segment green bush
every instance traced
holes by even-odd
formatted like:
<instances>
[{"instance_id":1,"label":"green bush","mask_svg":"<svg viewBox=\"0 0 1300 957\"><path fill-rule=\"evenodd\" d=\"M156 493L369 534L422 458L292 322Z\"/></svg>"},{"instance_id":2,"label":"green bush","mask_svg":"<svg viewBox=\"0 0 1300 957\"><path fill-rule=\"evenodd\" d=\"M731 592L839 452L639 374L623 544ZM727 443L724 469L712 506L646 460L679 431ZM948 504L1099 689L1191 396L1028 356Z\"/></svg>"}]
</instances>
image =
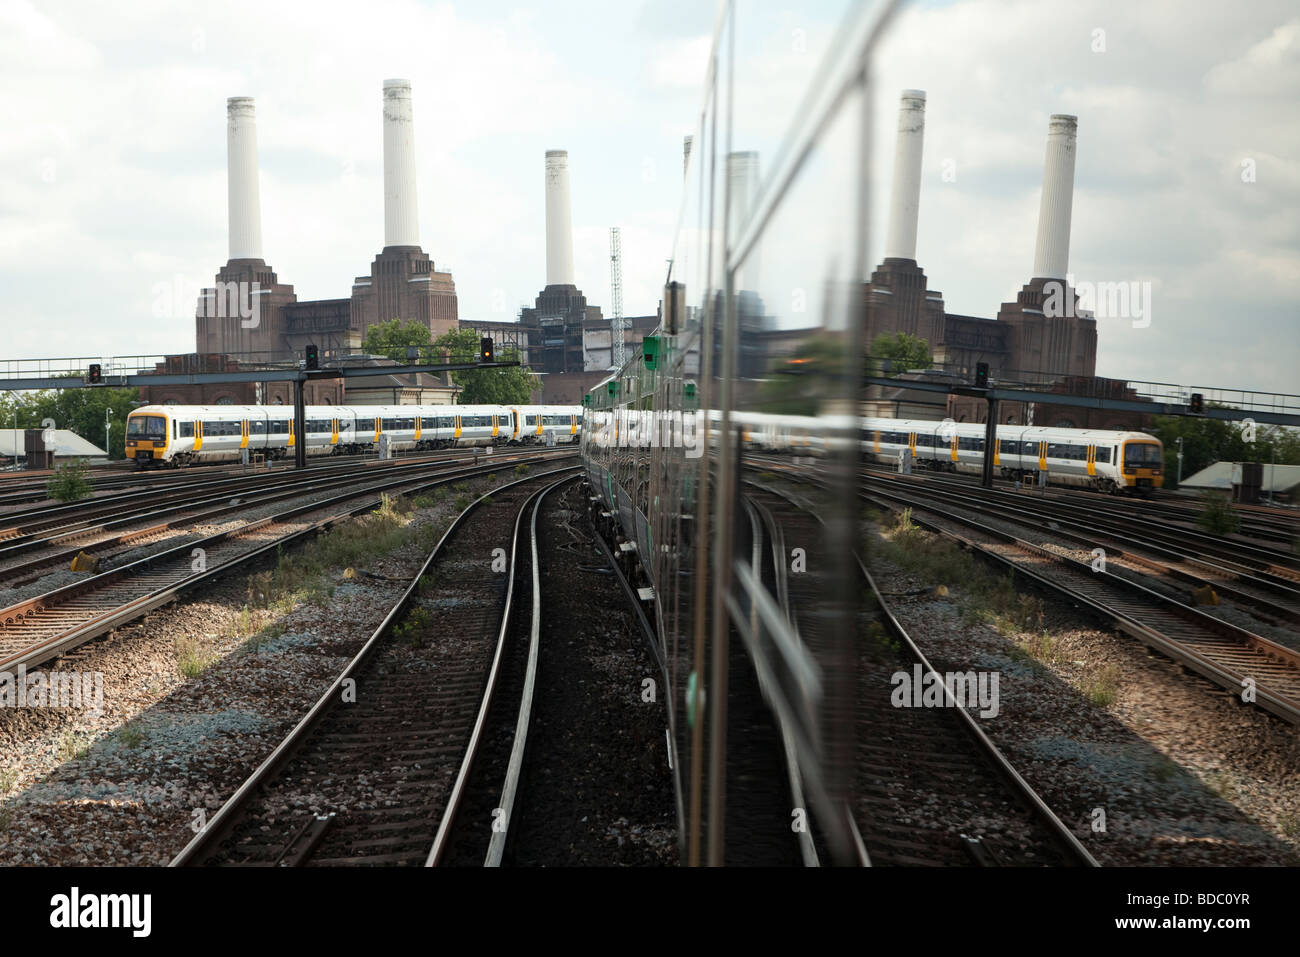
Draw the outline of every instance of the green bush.
<instances>
[{"instance_id":1,"label":"green bush","mask_svg":"<svg viewBox=\"0 0 1300 957\"><path fill-rule=\"evenodd\" d=\"M1240 526L1240 520L1227 498L1214 492L1207 492L1202 497L1205 506L1203 512L1197 519L1198 526L1204 530L1213 534L1222 535L1237 532Z\"/></svg>"},{"instance_id":2,"label":"green bush","mask_svg":"<svg viewBox=\"0 0 1300 957\"><path fill-rule=\"evenodd\" d=\"M91 495L92 487L85 477L85 464L79 460L58 466L55 473L47 483L47 494L54 500L65 502L78 501Z\"/></svg>"}]
</instances>

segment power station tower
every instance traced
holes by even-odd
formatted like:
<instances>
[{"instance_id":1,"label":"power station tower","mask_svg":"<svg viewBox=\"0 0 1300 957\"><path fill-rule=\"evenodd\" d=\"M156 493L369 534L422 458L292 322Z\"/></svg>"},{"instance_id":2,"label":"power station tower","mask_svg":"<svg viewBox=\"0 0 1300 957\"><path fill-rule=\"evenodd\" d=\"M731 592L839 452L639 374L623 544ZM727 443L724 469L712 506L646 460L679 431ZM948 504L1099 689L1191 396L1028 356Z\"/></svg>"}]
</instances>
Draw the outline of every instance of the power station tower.
<instances>
[{"instance_id":1,"label":"power station tower","mask_svg":"<svg viewBox=\"0 0 1300 957\"><path fill-rule=\"evenodd\" d=\"M623 320L621 252L621 232L619 227L611 227L610 232L611 256L611 320L612 364L615 369L622 369L626 361L625 346L625 334Z\"/></svg>"}]
</instances>

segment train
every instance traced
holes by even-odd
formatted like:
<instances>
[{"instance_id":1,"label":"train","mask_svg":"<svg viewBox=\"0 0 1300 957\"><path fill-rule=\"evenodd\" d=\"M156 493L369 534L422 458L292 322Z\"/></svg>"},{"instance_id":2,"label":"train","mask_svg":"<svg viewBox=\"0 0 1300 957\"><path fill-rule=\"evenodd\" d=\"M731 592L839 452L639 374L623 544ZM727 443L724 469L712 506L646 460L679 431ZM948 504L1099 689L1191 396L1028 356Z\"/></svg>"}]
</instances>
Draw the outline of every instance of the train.
<instances>
[{"instance_id":1,"label":"train","mask_svg":"<svg viewBox=\"0 0 1300 957\"><path fill-rule=\"evenodd\" d=\"M679 852L685 864L723 864L734 851L727 818L762 793L807 816L833 861L859 863L862 840L849 809L864 781L862 747L872 733L857 717L861 695L881 692L873 634L890 632L864 584L866 464L911 461L917 468L979 473L989 454L1002 476L1130 494L1163 487L1163 449L1157 438L1139 431L1077 429L1053 424L996 426L994 448L985 449L985 424L870 417L861 365L848 359L871 351L863 307L871 251L865 211L873 207L870 138L867 81L879 10L874 4L854 5L825 51L783 136L773 136L768 113L738 110L737 84L760 65L735 49L734 34L765 29L744 5L725 0L719 10L700 111L686 158L682 195L657 326L620 366L586 393L580 441L590 519L644 614L667 726L665 748L675 790ZM783 772L760 781L744 751L747 741L772 738L763 728L770 718L787 759ZM872 287L871 298L924 296L909 274ZM759 689L766 717L736 687L746 681Z\"/></svg>"},{"instance_id":2,"label":"train","mask_svg":"<svg viewBox=\"0 0 1300 957\"><path fill-rule=\"evenodd\" d=\"M993 460L994 472L1009 480L1044 479L1047 484L1087 488L1109 493L1144 494L1163 487L1163 446L1159 438L1143 432L1027 426L997 425ZM983 471L986 436L984 423L861 417L856 424L861 453L866 460L894 465L906 456L919 468L977 475ZM824 454L852 426L845 416L812 417L775 415L740 411L731 415L741 430L745 448L781 452Z\"/></svg>"},{"instance_id":3,"label":"train","mask_svg":"<svg viewBox=\"0 0 1300 957\"><path fill-rule=\"evenodd\" d=\"M385 443L391 451L430 450L460 447L576 443L582 428L581 406L493 405L306 406L304 436L297 436L292 406L214 406L146 405L133 410L128 417L125 440L126 455L138 468L181 467L202 463L240 461L246 453L279 460L294 452L300 439L305 442L308 457L373 453Z\"/></svg>"},{"instance_id":4,"label":"train","mask_svg":"<svg viewBox=\"0 0 1300 957\"><path fill-rule=\"evenodd\" d=\"M1145 493L1163 487L1163 445L1157 437L1141 432L1007 425L997 425L993 454L993 468L1006 479L1045 478L1047 483L1088 488L1111 493ZM895 462L908 453L916 463L931 469L980 474L984 466L986 437L984 424L869 418L862 419L862 442L864 454L875 461Z\"/></svg>"},{"instance_id":5,"label":"train","mask_svg":"<svg viewBox=\"0 0 1300 957\"><path fill-rule=\"evenodd\" d=\"M864 460L894 465L907 456L919 468L976 475L982 474L986 437L985 424L869 417L783 415L733 409L730 417L744 450L820 456L852 444L856 433L859 450ZM1148 493L1163 486L1163 446L1159 438L1143 432L1012 425L998 425L993 453L995 472L1008 480L1043 479L1047 484L1080 487L1111 493ZM599 401L593 409L589 396L587 430L592 448L613 444L627 446L682 445L702 454L702 449L691 447L695 436L704 436L704 413L696 412L693 417L617 404L606 411ZM713 409L707 416L714 442L721 426L720 413Z\"/></svg>"}]
</instances>

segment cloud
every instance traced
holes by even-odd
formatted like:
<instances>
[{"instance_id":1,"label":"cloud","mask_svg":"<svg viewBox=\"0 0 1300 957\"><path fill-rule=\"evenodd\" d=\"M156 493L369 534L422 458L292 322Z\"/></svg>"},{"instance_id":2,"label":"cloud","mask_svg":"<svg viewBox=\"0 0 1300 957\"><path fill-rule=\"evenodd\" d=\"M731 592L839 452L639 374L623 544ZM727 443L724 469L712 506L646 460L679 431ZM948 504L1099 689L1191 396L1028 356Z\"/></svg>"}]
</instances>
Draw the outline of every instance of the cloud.
<instances>
[{"instance_id":1,"label":"cloud","mask_svg":"<svg viewBox=\"0 0 1300 957\"><path fill-rule=\"evenodd\" d=\"M269 264L305 299L345 297L383 244L381 81L406 76L414 85L421 243L439 264L452 264L464 318L510 319L544 284L543 152L556 147L570 150L577 280L591 303L609 309L608 227L623 227L625 313L646 315L657 306L682 207L681 138L697 126L715 8L707 3L612 5L576 0L536 12L493 0L474 5L377 0L363 10L337 0L299 8L237 0L215 7L150 0L107 6L87 2L48 6L9 0L0 9L0 285L11 355L149 354L193 349L193 319L157 319L150 309L158 283L207 282L226 259L225 99L246 94L257 98L264 246ZM1233 10L1175 2L1042 4L1023 0L960 0L904 7L874 64L876 137L870 164L875 262L883 239L899 89L929 92L918 251L922 266L952 312L990 317L1030 276L1048 115L1065 111L1081 118L1070 266L1079 279L1158 282L1156 319L1147 331L1101 331L1099 373L1295 391L1297 283L1300 273L1300 24L1291 3L1263 0ZM736 33L734 148L755 150L768 177L849 1L741 6ZM839 185L850 180L856 139L846 127L832 131L760 254L763 296L788 314L802 289L814 299L830 271L846 269L851 224ZM1105 52L1093 52L1097 29L1104 30Z\"/></svg>"}]
</instances>

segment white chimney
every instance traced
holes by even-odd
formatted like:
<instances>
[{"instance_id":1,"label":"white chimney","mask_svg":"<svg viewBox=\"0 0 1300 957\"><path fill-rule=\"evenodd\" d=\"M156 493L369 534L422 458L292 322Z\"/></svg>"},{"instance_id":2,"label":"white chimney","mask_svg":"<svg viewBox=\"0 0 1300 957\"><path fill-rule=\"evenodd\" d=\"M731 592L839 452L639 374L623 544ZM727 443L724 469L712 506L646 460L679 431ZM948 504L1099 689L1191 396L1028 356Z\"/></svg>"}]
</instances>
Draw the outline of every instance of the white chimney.
<instances>
[{"instance_id":1,"label":"white chimney","mask_svg":"<svg viewBox=\"0 0 1300 957\"><path fill-rule=\"evenodd\" d=\"M726 168L728 178L729 204L729 234L728 243L733 247L739 244L741 232L749 223L753 210L758 188L758 153L753 151L739 151L728 154ZM738 290L754 290L753 280L759 274L758 265L759 248L755 246L747 256L735 279L735 285Z\"/></svg>"},{"instance_id":2,"label":"white chimney","mask_svg":"<svg viewBox=\"0 0 1300 957\"><path fill-rule=\"evenodd\" d=\"M383 82L384 176L385 202L385 246L418 246L418 212L412 103L410 81L402 79L388 79Z\"/></svg>"},{"instance_id":3,"label":"white chimney","mask_svg":"<svg viewBox=\"0 0 1300 957\"><path fill-rule=\"evenodd\" d=\"M1065 279L1068 266L1077 134L1077 117L1070 115L1051 115L1049 126L1033 273L1033 278Z\"/></svg>"},{"instance_id":4,"label":"white chimney","mask_svg":"<svg viewBox=\"0 0 1300 957\"><path fill-rule=\"evenodd\" d=\"M260 214L260 203L256 129L254 101L251 97L228 97L228 211L229 259L263 259Z\"/></svg>"},{"instance_id":5,"label":"white chimney","mask_svg":"<svg viewBox=\"0 0 1300 957\"><path fill-rule=\"evenodd\" d=\"M752 209L758 182L758 153L753 151L739 151L728 154L727 161L728 188L730 193L730 218L731 240L733 244L739 239L739 231L748 221Z\"/></svg>"},{"instance_id":6,"label":"white chimney","mask_svg":"<svg viewBox=\"0 0 1300 957\"><path fill-rule=\"evenodd\" d=\"M692 150L693 140L693 136L689 135L684 137L683 150L683 162L684 176L688 169Z\"/></svg>"},{"instance_id":7,"label":"white chimney","mask_svg":"<svg viewBox=\"0 0 1300 957\"><path fill-rule=\"evenodd\" d=\"M546 219L547 285L574 285L572 227L567 151L559 150L548 150L545 155L546 183Z\"/></svg>"},{"instance_id":8,"label":"white chimney","mask_svg":"<svg viewBox=\"0 0 1300 957\"><path fill-rule=\"evenodd\" d=\"M895 258L915 261L924 130L925 91L903 90L901 97L885 258Z\"/></svg>"}]
</instances>

